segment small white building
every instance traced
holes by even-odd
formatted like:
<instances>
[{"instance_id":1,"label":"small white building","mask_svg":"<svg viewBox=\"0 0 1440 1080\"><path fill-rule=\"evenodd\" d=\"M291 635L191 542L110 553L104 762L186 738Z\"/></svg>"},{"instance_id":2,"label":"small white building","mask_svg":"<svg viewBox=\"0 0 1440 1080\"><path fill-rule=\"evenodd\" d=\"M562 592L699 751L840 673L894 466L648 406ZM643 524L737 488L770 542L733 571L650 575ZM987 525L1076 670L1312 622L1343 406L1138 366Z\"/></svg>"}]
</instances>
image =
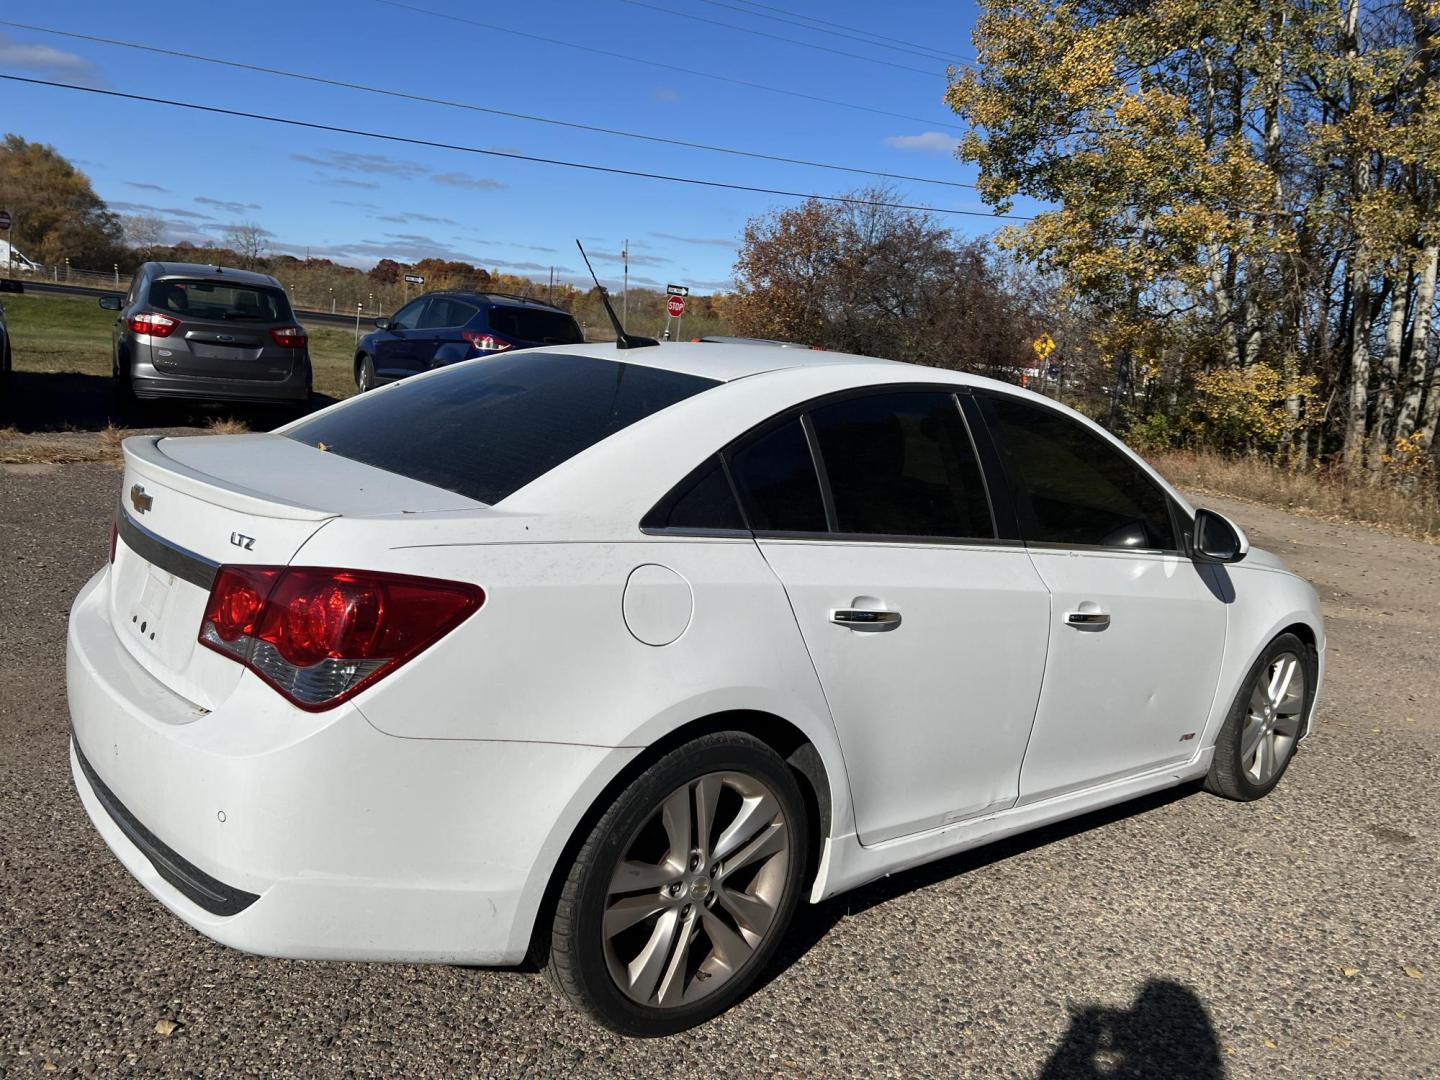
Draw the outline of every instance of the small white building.
<instances>
[{"instance_id":1,"label":"small white building","mask_svg":"<svg viewBox=\"0 0 1440 1080\"><path fill-rule=\"evenodd\" d=\"M35 273L42 269L39 265L12 247L7 240L0 238L0 274L9 274L13 271Z\"/></svg>"}]
</instances>

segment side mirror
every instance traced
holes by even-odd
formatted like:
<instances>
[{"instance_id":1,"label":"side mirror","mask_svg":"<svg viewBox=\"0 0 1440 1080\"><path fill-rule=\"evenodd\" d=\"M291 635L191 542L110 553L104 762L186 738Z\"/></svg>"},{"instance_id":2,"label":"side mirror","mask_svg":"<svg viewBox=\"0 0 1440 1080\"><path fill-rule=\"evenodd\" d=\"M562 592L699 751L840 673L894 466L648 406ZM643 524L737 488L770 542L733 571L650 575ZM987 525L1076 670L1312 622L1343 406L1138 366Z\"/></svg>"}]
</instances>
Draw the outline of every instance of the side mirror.
<instances>
[{"instance_id":1,"label":"side mirror","mask_svg":"<svg viewBox=\"0 0 1440 1080\"><path fill-rule=\"evenodd\" d=\"M1196 512L1192 545L1192 556L1200 561L1216 563L1236 563L1248 555L1249 541L1243 530L1219 513L1208 509L1201 509Z\"/></svg>"},{"instance_id":2,"label":"side mirror","mask_svg":"<svg viewBox=\"0 0 1440 1080\"><path fill-rule=\"evenodd\" d=\"M373 319L374 326L381 330L389 330L392 324L390 319L382 317Z\"/></svg>"},{"instance_id":3,"label":"side mirror","mask_svg":"<svg viewBox=\"0 0 1440 1080\"><path fill-rule=\"evenodd\" d=\"M103 309L113 311L119 311L122 306L122 300L120 296L107 295L99 298L99 306Z\"/></svg>"}]
</instances>

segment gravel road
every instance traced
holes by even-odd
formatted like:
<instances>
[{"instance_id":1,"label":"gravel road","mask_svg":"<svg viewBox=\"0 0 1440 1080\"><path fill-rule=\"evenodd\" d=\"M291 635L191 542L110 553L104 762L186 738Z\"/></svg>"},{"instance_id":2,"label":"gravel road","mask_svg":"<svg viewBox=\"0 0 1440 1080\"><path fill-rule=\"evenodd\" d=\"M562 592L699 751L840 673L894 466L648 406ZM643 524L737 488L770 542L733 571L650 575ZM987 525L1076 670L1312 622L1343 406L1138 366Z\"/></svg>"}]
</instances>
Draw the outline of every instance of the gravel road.
<instances>
[{"instance_id":1,"label":"gravel road","mask_svg":"<svg viewBox=\"0 0 1440 1080\"><path fill-rule=\"evenodd\" d=\"M1097 1077L1420 1077L1440 1074L1440 548L1219 499L1208 499L1318 585L1330 621L1329 679L1315 735L1271 798L1243 806L1189 790L1147 800L889 879L802 914L771 981L725 1017L679 1038L645 1042L620 1040L576 1018L535 973L442 967L290 962L250 957L211 943L175 920L133 882L92 831L72 790L66 755L63 643L66 607L103 558L118 475L110 464L0 469L0 1077L58 1074L711 1077L715 1075Z\"/></svg>"}]
</instances>

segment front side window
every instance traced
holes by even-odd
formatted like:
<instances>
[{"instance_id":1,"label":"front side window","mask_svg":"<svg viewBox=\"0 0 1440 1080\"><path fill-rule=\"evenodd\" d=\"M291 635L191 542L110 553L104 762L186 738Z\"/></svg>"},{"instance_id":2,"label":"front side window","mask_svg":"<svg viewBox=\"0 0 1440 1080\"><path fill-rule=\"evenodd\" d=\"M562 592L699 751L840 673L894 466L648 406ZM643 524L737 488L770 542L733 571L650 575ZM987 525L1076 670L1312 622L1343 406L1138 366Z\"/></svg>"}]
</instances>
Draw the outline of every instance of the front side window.
<instances>
[{"instance_id":1,"label":"front side window","mask_svg":"<svg viewBox=\"0 0 1440 1080\"><path fill-rule=\"evenodd\" d=\"M997 395L986 398L987 413L997 429L998 441L1017 491L1022 533L1027 541L1065 545L1178 550L1165 493L1127 453L1053 409Z\"/></svg>"},{"instance_id":2,"label":"front side window","mask_svg":"<svg viewBox=\"0 0 1440 1080\"><path fill-rule=\"evenodd\" d=\"M357 399L297 423L285 433L291 438L324 448L330 452L492 505L596 443L650 415L719 384L703 377L591 357L524 351L449 368Z\"/></svg>"},{"instance_id":3,"label":"front side window","mask_svg":"<svg viewBox=\"0 0 1440 1080\"><path fill-rule=\"evenodd\" d=\"M768 532L824 532L828 526L817 473L803 426L798 416L733 450L728 461L752 530Z\"/></svg>"},{"instance_id":4,"label":"front side window","mask_svg":"<svg viewBox=\"0 0 1440 1080\"><path fill-rule=\"evenodd\" d=\"M404 306L392 317L389 329L394 330L409 330L416 329L426 305L430 302L428 298L421 298Z\"/></svg>"},{"instance_id":5,"label":"front side window","mask_svg":"<svg viewBox=\"0 0 1440 1080\"><path fill-rule=\"evenodd\" d=\"M819 407L810 414L833 498L836 530L841 533L946 538L994 538L994 527L981 473L959 406L951 393L921 391L886 393L850 398Z\"/></svg>"}]
</instances>

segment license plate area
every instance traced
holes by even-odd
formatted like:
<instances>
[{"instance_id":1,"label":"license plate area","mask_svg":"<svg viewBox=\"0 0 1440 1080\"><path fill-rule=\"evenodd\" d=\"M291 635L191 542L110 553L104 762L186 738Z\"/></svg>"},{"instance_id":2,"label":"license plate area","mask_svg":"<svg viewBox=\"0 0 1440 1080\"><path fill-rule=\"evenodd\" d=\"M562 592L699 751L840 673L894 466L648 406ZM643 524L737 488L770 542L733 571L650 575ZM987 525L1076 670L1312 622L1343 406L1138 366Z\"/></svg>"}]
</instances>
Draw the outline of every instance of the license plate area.
<instances>
[{"instance_id":1,"label":"license plate area","mask_svg":"<svg viewBox=\"0 0 1440 1080\"><path fill-rule=\"evenodd\" d=\"M121 540L112 570L114 581L112 588L111 617L115 632L130 652L163 681L183 674L192 660L199 627L208 593L160 566L151 563Z\"/></svg>"}]
</instances>

